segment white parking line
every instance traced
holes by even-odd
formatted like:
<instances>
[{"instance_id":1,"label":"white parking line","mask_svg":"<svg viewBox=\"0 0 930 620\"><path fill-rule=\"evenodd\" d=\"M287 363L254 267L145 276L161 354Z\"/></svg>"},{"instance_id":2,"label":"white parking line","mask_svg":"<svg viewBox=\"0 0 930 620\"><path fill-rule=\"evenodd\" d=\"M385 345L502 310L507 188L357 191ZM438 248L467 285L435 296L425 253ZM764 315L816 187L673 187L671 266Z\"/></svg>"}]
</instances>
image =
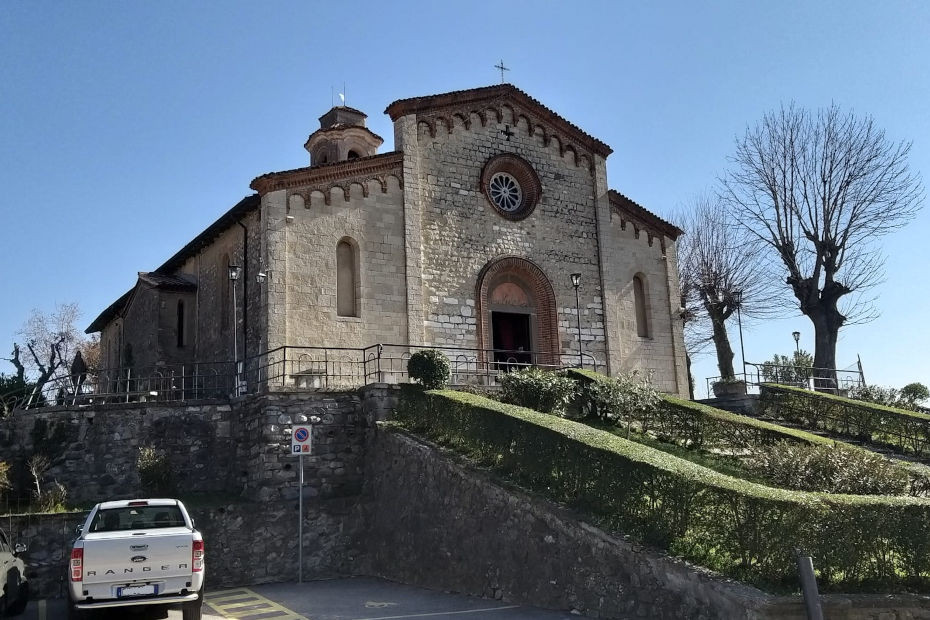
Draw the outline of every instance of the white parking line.
<instances>
[{"instance_id":1,"label":"white parking line","mask_svg":"<svg viewBox=\"0 0 930 620\"><path fill-rule=\"evenodd\" d=\"M511 609L515 609L521 607L520 605L512 605L510 606L503 606L491 608L487 608L468 610L456 611L436 612L416 614L388 616L361 618L355 620L400 620L414 618L434 617L452 615L461 615Z\"/></svg>"},{"instance_id":2,"label":"white parking line","mask_svg":"<svg viewBox=\"0 0 930 620\"><path fill-rule=\"evenodd\" d=\"M45 599L38 600L38 620L46 620L47 608L47 603Z\"/></svg>"}]
</instances>

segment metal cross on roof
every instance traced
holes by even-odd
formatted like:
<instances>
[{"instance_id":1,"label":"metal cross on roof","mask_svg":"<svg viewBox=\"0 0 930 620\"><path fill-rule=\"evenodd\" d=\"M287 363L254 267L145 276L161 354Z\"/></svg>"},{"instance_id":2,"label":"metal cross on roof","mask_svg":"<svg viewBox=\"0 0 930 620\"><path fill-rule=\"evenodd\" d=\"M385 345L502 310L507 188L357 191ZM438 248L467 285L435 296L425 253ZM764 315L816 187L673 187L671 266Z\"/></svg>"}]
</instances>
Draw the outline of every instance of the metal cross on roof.
<instances>
[{"instance_id":1,"label":"metal cross on roof","mask_svg":"<svg viewBox=\"0 0 930 620\"><path fill-rule=\"evenodd\" d=\"M501 83L504 83L505 81L504 75L504 71L509 71L510 69L504 66L503 60L501 60L499 64L494 66L496 67L495 68L499 69L501 73Z\"/></svg>"}]
</instances>

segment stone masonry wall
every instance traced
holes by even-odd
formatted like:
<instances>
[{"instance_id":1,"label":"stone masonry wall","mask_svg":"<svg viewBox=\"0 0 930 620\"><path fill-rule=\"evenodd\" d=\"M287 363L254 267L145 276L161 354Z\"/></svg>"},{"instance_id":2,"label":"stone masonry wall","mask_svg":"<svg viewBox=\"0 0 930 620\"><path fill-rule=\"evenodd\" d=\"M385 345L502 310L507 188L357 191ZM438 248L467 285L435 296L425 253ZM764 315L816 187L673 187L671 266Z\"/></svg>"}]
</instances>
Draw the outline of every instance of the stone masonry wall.
<instances>
[{"instance_id":1,"label":"stone masonry wall","mask_svg":"<svg viewBox=\"0 0 930 620\"><path fill-rule=\"evenodd\" d=\"M506 487L464 461L398 432L377 430L370 449L364 499L366 519L360 544L365 554L355 569L399 582L530 605L569 610L594 618L766 619L801 620L806 617L801 600L795 597L776 597L717 576L639 544L606 533L580 520L576 514L519 490ZM923 596L824 596L825 617L844 620L903 620L930 618L930 598Z\"/></svg>"},{"instance_id":2,"label":"stone masonry wall","mask_svg":"<svg viewBox=\"0 0 930 620\"><path fill-rule=\"evenodd\" d=\"M313 424L312 453L304 457L304 499L318 498L325 499L356 496L361 492L364 472L365 429L368 424L358 395L354 393L306 395L268 394L243 402L242 430L247 440L242 441L239 461L236 466L243 481L242 495L260 501L291 500L298 498L298 457L290 454L292 425L308 423L314 415L321 421Z\"/></svg>"},{"instance_id":3,"label":"stone masonry wall","mask_svg":"<svg viewBox=\"0 0 930 620\"><path fill-rule=\"evenodd\" d=\"M140 446L150 446L165 451L174 470L179 492L218 492L233 489L240 483L234 477L237 446L242 438L238 433L238 417L227 402L200 403L191 406L136 403L101 405L94 408L58 407L40 410L18 411L0 423L0 447L4 460L12 464L13 494L22 496L30 493L32 482L26 466L28 459L37 453L46 455L51 465L42 481L45 485L57 480L67 490L69 503L84 503L138 496L141 492L136 462Z\"/></svg>"},{"instance_id":4,"label":"stone masonry wall","mask_svg":"<svg viewBox=\"0 0 930 620\"><path fill-rule=\"evenodd\" d=\"M205 539L208 588L213 589L263 583L297 581L297 501L277 501L255 503L241 502L205 507L189 505L188 510ZM34 515L16 515L2 519L2 527L10 533L13 543L26 543L27 550L23 557L33 597L65 597L68 552L76 535L75 528L85 520L87 512ZM356 537L355 499L305 499L303 531L304 535L303 569L306 580L353 574L353 541Z\"/></svg>"},{"instance_id":5,"label":"stone masonry wall","mask_svg":"<svg viewBox=\"0 0 930 620\"><path fill-rule=\"evenodd\" d=\"M662 391L687 396L687 376L679 377L679 356L683 360L684 352L680 332L680 319L672 314L671 304L677 308L680 304L676 277L671 280L675 290L670 290L670 281L667 269L675 270L674 259L674 243L668 240L668 255L664 257L659 238L654 240L650 247L647 233L642 231L637 235L631 222L623 225L620 215L611 211L605 232L604 268L609 282L606 293L608 322L617 325L617 337L611 340L611 369L615 372L625 372L636 369L650 373L656 386ZM640 274L644 284L649 337L640 337L637 331L633 287L633 277Z\"/></svg>"},{"instance_id":6,"label":"stone masonry wall","mask_svg":"<svg viewBox=\"0 0 930 620\"><path fill-rule=\"evenodd\" d=\"M273 192L263 197L264 208L270 211L268 250L271 282L268 290L269 342L298 346L361 348L378 343L405 344L407 339L403 195L397 176L389 175L385 178L386 192L376 180L367 181L367 197L358 183L352 183L346 196L339 187L329 191L329 204L321 191L310 188ZM338 316L336 304L336 245L346 237L357 248L358 316ZM284 207L286 215L278 213Z\"/></svg>"},{"instance_id":7,"label":"stone masonry wall","mask_svg":"<svg viewBox=\"0 0 930 620\"><path fill-rule=\"evenodd\" d=\"M475 114L468 130L457 117L450 132L444 126L432 136L425 123L419 123L416 133L404 131L405 185L418 186L418 208L422 239L421 252L422 287L426 345L475 348L483 345L478 342L475 291L479 272L491 260L508 255L516 255L536 263L546 275L555 291L560 347L565 354L578 351L574 289L568 276L576 271L582 274L580 297L583 348L604 363L606 354L594 203L594 177L587 166L576 164L570 152L560 156L557 140L544 147L541 131L530 137L526 122L515 121L511 108L505 107L500 123L490 114L485 127ZM501 153L514 153L531 163L542 184L542 195L534 212L522 221L512 221L501 217L489 203L480 188L481 171L487 159ZM396 132L411 124L405 117L395 123ZM507 141L502 133L506 123L514 134ZM409 175L418 176L412 184ZM409 169L406 160L413 160Z\"/></svg>"},{"instance_id":8,"label":"stone masonry wall","mask_svg":"<svg viewBox=\"0 0 930 620\"><path fill-rule=\"evenodd\" d=\"M291 424L305 422L314 414L321 420L314 425L313 454L305 457L305 497L331 498L358 494L362 482L366 417L362 414L359 397L351 393L339 394L268 395L243 397L230 403L201 401L196 404L125 403L85 408L56 407L37 411L21 411L0 422L0 447L2 459L12 465L13 496L29 494L32 482L26 466L28 459L38 452L48 456L51 466L43 478L44 485L58 480L67 490L69 502L92 503L109 499L132 498L142 494L136 463L140 446L151 446L166 453L180 493L223 493L266 501L297 498L297 458L289 454Z\"/></svg>"}]
</instances>

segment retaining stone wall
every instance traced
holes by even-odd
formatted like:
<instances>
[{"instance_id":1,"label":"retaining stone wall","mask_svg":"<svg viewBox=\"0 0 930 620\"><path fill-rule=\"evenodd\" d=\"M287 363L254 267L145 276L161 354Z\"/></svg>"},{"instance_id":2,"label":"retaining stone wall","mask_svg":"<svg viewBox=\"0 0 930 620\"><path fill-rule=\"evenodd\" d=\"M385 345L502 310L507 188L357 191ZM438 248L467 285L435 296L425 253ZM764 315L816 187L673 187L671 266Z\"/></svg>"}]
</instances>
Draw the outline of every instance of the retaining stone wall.
<instances>
[{"instance_id":1,"label":"retaining stone wall","mask_svg":"<svg viewBox=\"0 0 930 620\"><path fill-rule=\"evenodd\" d=\"M582 521L573 513L515 488L508 488L461 460L401 433L379 430L373 434L364 499L366 505L362 547L367 551L358 570L404 583L556 609L570 609L594 618L769 619L803 620L806 616L801 601L795 597L776 597L720 577L649 548L609 534ZM828 596L824 602L825 618L848 620L906 620L930 618L930 598L911 596Z\"/></svg>"},{"instance_id":2,"label":"retaining stone wall","mask_svg":"<svg viewBox=\"0 0 930 620\"><path fill-rule=\"evenodd\" d=\"M40 410L20 411L0 423L0 459L12 464L13 497L31 493L32 481L27 469L28 459L38 452L46 455L52 464L42 481L46 485L56 480L67 489L69 503L93 503L105 500L142 496L136 463L139 447L149 445L165 452L174 470L178 494L223 493L264 501L297 498L297 458L289 454L291 424L305 422L314 414L321 419L314 429L313 453L305 458L305 497L337 497L357 494L362 486L365 418L362 414L359 397L353 393L336 394L273 394L245 397L229 402L203 402L184 404L125 403L85 408L58 407Z\"/></svg>"},{"instance_id":3,"label":"retaining stone wall","mask_svg":"<svg viewBox=\"0 0 930 620\"><path fill-rule=\"evenodd\" d=\"M206 543L208 588L215 589L261 583L297 581L297 501L278 501L255 503L232 503L208 508L188 507ZM68 553L76 536L75 528L84 521L87 512L37 515L16 515L2 519L2 527L12 534L13 544L21 542L28 546L23 558L33 597L57 597L66 595L66 576ZM305 579L322 578L352 573L352 542L355 537L354 499L305 500L303 570Z\"/></svg>"}]
</instances>

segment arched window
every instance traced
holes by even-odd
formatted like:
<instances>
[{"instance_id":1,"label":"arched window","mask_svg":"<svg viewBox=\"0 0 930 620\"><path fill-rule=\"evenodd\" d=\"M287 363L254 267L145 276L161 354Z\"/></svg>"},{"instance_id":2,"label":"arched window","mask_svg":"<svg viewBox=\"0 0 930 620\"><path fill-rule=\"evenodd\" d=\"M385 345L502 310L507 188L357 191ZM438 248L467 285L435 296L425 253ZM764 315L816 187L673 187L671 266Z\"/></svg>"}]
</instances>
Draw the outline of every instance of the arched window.
<instances>
[{"instance_id":1,"label":"arched window","mask_svg":"<svg viewBox=\"0 0 930 620\"><path fill-rule=\"evenodd\" d=\"M357 247L352 240L344 239L337 244L336 254L337 298L337 316L355 317L359 316L359 287Z\"/></svg>"},{"instance_id":2,"label":"arched window","mask_svg":"<svg viewBox=\"0 0 930 620\"><path fill-rule=\"evenodd\" d=\"M650 333L648 321L648 308L645 284L643 279L639 274L633 277L633 289L635 310L636 326L638 336L646 338L650 337Z\"/></svg>"},{"instance_id":3,"label":"arched window","mask_svg":"<svg viewBox=\"0 0 930 620\"><path fill-rule=\"evenodd\" d=\"M177 347L183 347L185 343L185 305L183 300L178 300L177 305L177 320L176 325Z\"/></svg>"},{"instance_id":4,"label":"arched window","mask_svg":"<svg viewBox=\"0 0 930 620\"><path fill-rule=\"evenodd\" d=\"M348 153L347 158L349 160L356 159L360 157L359 153L358 152L354 150L350 150Z\"/></svg>"}]
</instances>

